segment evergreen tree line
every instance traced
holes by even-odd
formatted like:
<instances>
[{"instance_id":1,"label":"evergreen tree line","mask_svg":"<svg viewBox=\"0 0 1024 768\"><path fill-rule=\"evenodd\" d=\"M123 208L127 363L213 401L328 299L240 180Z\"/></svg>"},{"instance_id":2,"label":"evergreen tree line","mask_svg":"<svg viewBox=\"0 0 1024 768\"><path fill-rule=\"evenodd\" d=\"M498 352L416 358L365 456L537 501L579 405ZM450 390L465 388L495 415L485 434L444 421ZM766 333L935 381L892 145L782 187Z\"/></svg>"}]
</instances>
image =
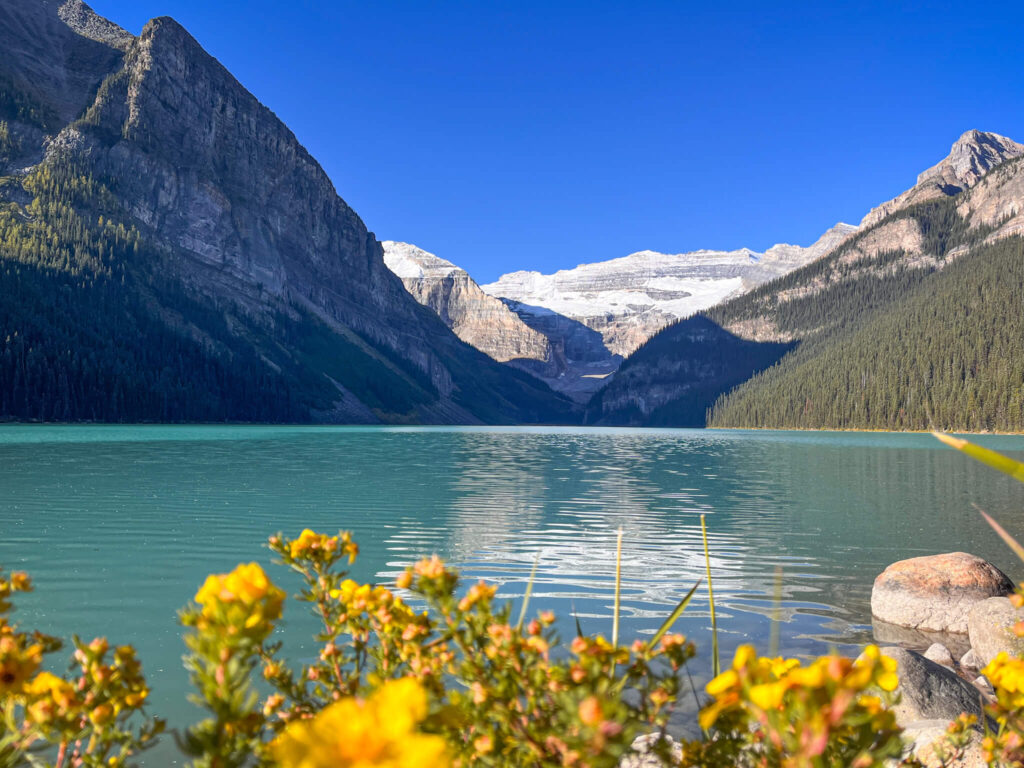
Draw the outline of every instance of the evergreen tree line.
<instances>
[{"instance_id":1,"label":"evergreen tree line","mask_svg":"<svg viewBox=\"0 0 1024 768\"><path fill-rule=\"evenodd\" d=\"M932 264L898 250L849 259L872 230L856 234L832 254L697 316L679 322L652 338L626 361L606 392L599 393L592 406L622 387L642 392L645 386L657 388L665 376L672 376L688 390L646 417L644 424L693 425L695 409L707 404L705 417L709 426L801 428L839 428L1024 430L1020 401L1024 378L1024 355L1020 274L1024 263L1019 239L981 245L997 225L971 229L957 211L960 195L915 205L889 216L873 229L905 219L914 219L923 237L923 251L936 259ZM773 360L770 347L744 347L723 330L745 322L790 342ZM695 346L692 329L700 317L720 330ZM686 359L711 363L697 376L687 372ZM709 346L719 346L723 353L712 356ZM612 414L605 420L620 421L622 414ZM967 252L947 263L950 254Z\"/></svg>"},{"instance_id":2,"label":"evergreen tree line","mask_svg":"<svg viewBox=\"0 0 1024 768\"><path fill-rule=\"evenodd\" d=\"M958 431L1024 431L1024 240L1016 237L982 247L958 259L913 290L888 311L876 313L851 332L800 348L778 365L759 374L719 400L709 418L710 426L816 428L944 429Z\"/></svg>"},{"instance_id":3,"label":"evergreen tree line","mask_svg":"<svg viewBox=\"0 0 1024 768\"><path fill-rule=\"evenodd\" d=\"M255 352L238 343L216 317L204 317L203 330L208 339L204 344L192 337L187 323L176 329L160 318L147 298L158 276L146 268L159 263L159 257L147 249L137 230L109 217L118 206L105 187L70 165L42 166L20 182L33 201L23 208L12 202L0 206L0 393L0 419L59 421L292 421L305 416L308 404L295 400L285 379L265 364ZM167 284L161 289L162 310L182 317L203 317L199 306Z\"/></svg>"}]
</instances>

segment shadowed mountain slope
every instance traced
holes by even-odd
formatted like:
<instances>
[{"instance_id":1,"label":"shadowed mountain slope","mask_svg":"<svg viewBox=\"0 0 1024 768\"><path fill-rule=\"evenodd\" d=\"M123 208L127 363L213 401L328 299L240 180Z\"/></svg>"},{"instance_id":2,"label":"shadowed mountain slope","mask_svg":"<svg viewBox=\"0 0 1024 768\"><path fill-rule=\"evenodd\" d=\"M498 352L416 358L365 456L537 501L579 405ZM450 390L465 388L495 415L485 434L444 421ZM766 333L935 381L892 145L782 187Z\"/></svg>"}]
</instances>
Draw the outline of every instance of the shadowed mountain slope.
<instances>
[{"instance_id":1,"label":"shadowed mountain slope","mask_svg":"<svg viewBox=\"0 0 1024 768\"><path fill-rule=\"evenodd\" d=\"M381 246L292 133L171 18L153 19L136 39L75 1L4 0L0 15L0 227L0 276L4 282L0 416L8 418L130 420L211 420L506 423L573 420L572 405L533 377L504 367L457 339L435 315L414 301L384 264Z\"/></svg>"}]
</instances>

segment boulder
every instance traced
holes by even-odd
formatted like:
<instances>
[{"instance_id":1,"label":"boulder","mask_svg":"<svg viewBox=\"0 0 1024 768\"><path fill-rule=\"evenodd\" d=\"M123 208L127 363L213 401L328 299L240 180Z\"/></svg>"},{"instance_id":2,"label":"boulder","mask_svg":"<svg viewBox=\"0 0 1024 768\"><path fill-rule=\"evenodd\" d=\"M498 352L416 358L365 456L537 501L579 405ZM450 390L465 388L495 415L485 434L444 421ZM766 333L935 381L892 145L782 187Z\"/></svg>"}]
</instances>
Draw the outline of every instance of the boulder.
<instances>
[{"instance_id":1,"label":"boulder","mask_svg":"<svg viewBox=\"0 0 1024 768\"><path fill-rule=\"evenodd\" d=\"M964 633L968 632L967 615L972 605L988 598L1010 594L1014 587L1010 579L997 568L981 558L961 552L912 558L894 563L875 579L871 597L872 614L883 622L920 630Z\"/></svg>"},{"instance_id":2,"label":"boulder","mask_svg":"<svg viewBox=\"0 0 1024 768\"><path fill-rule=\"evenodd\" d=\"M1014 626L1020 621L1024 621L1024 609L1015 609L1007 597L993 597L975 604L969 612L968 629L971 645L981 667L985 666L1003 650L1011 655L1024 656L1024 638L1016 636Z\"/></svg>"},{"instance_id":3,"label":"boulder","mask_svg":"<svg viewBox=\"0 0 1024 768\"><path fill-rule=\"evenodd\" d=\"M940 643L934 643L924 652L923 656L927 659L943 666L952 668L954 665L954 660L948 648L944 645Z\"/></svg>"},{"instance_id":4,"label":"boulder","mask_svg":"<svg viewBox=\"0 0 1024 768\"><path fill-rule=\"evenodd\" d=\"M896 692L901 699L892 709L900 726L905 728L911 723L924 720L940 720L947 724L954 720L962 713L976 714L981 719L982 713L981 697L977 689L950 669L927 659L919 653L896 647L881 648L881 654L897 661L899 684Z\"/></svg>"},{"instance_id":5,"label":"boulder","mask_svg":"<svg viewBox=\"0 0 1024 768\"><path fill-rule=\"evenodd\" d=\"M677 765L682 758L682 745L678 743L670 736L666 734L662 737L667 741L668 753L672 759L671 763L665 763L653 750L662 734L652 733L637 737L632 744L634 753L625 755L619 762L619 768L663 768L667 765Z\"/></svg>"},{"instance_id":6,"label":"boulder","mask_svg":"<svg viewBox=\"0 0 1024 768\"><path fill-rule=\"evenodd\" d=\"M982 734L976 730L969 732L969 741L959 754L954 754L953 750L946 739L948 722L941 720L925 720L907 724L904 729L904 739L907 744L906 754L917 759L927 768L983 768L987 765L982 752Z\"/></svg>"},{"instance_id":7,"label":"boulder","mask_svg":"<svg viewBox=\"0 0 1024 768\"><path fill-rule=\"evenodd\" d=\"M985 666L981 661L976 652L972 648L962 655L959 663L962 668L978 670Z\"/></svg>"}]
</instances>

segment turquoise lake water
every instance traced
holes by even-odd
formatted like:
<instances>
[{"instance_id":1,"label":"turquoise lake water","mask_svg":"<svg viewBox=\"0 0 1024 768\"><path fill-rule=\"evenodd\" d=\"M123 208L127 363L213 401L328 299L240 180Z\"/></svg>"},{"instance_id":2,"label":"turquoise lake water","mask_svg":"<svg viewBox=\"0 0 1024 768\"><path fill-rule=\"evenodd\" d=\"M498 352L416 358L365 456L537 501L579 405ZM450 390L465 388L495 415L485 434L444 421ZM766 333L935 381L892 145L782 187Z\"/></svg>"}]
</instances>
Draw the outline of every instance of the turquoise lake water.
<instances>
[{"instance_id":1,"label":"turquoise lake water","mask_svg":"<svg viewBox=\"0 0 1024 768\"><path fill-rule=\"evenodd\" d=\"M241 561L260 560L279 584L296 587L263 547L267 536L279 530L295 536L305 526L324 531L352 530L362 548L354 578L387 583L408 563L435 552L462 567L468 579L484 578L501 585L499 596L519 600L539 554L532 608L559 611L563 637L572 637L574 611L586 632L610 633L616 529L624 528L624 638L648 633L704 573L699 515L707 514L718 619L725 654L742 641L765 647L777 612L783 653L818 654L836 646L849 652L873 638L868 599L874 576L895 559L962 549L990 559L1017 579L1024 571L970 505L975 502L1013 531L1024 531L1024 487L919 434L528 428L417 428L186 426L0 426L0 566L30 571L37 591L21 599L15 619L53 634L99 636L138 646L153 688L150 709L180 728L199 714L185 699L186 683L176 610L190 600L207 572L225 572ZM677 625L705 651L692 667L698 685L707 678L710 618L703 588ZM313 626L299 603L286 608L286 637L301 635ZM980 443L1024 457L1024 437L983 437ZM167 748L147 759L148 766L174 763L173 749ZM773 598L776 568L782 568L782 601L776 613Z\"/></svg>"}]
</instances>

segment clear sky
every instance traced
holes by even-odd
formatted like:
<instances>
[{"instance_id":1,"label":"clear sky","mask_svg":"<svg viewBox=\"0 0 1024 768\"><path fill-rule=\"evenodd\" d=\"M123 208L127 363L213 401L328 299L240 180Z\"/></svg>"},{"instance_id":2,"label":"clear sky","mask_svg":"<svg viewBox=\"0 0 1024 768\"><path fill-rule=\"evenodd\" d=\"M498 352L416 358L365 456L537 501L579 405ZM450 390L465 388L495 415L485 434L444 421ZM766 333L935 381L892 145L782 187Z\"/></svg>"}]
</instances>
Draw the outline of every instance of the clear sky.
<instances>
[{"instance_id":1,"label":"clear sky","mask_svg":"<svg viewBox=\"0 0 1024 768\"><path fill-rule=\"evenodd\" d=\"M91 0L94 9L137 34L150 16L174 16L253 93L284 120L329 173L339 192L380 238L411 241L468 269L481 283L516 269L554 270L651 249L673 253L701 248L765 248L779 241L808 245L837 220L856 223L869 208L912 185L917 173L941 159L961 132L974 127L1024 140L1024 3L1009 3L587 2L477 0L473 2L146 0Z\"/></svg>"}]
</instances>

